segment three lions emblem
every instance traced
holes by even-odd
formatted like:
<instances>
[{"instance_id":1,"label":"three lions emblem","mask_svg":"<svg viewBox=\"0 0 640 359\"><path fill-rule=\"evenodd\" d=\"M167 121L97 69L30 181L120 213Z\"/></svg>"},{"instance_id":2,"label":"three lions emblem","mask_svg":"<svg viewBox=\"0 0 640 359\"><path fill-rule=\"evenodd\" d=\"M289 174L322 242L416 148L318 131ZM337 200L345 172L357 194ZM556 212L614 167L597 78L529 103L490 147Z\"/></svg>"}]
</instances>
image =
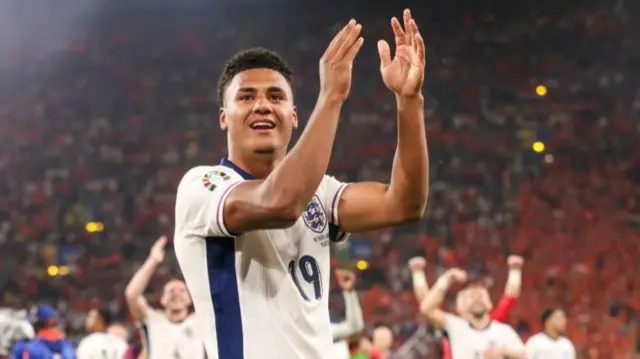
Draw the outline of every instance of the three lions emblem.
<instances>
[{"instance_id":1,"label":"three lions emblem","mask_svg":"<svg viewBox=\"0 0 640 359\"><path fill-rule=\"evenodd\" d=\"M316 194L312 200L306 207L304 212L302 213L302 217L306 226L316 233L323 233L327 225L327 219L324 210Z\"/></svg>"}]
</instances>

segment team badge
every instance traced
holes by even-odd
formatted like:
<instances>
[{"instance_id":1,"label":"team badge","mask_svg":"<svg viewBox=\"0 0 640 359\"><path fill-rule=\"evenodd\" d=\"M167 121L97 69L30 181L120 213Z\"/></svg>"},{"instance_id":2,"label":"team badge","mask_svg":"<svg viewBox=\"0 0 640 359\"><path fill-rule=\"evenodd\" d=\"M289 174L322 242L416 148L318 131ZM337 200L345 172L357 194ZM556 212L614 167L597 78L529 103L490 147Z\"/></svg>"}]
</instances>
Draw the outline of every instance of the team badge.
<instances>
[{"instance_id":1,"label":"team badge","mask_svg":"<svg viewBox=\"0 0 640 359\"><path fill-rule=\"evenodd\" d=\"M205 188L209 190L209 191L213 191L216 187L218 185L224 181L231 179L225 172L218 170L214 170L202 176L202 182Z\"/></svg>"},{"instance_id":2,"label":"team badge","mask_svg":"<svg viewBox=\"0 0 640 359\"><path fill-rule=\"evenodd\" d=\"M186 327L184 331L185 336L188 338L192 338L193 336L193 332L191 328L192 327Z\"/></svg>"},{"instance_id":3,"label":"team badge","mask_svg":"<svg viewBox=\"0 0 640 359\"><path fill-rule=\"evenodd\" d=\"M302 214L302 217L306 226L316 233L321 233L325 230L327 223L327 219L323 208L316 194L315 194L311 202L306 206L305 210Z\"/></svg>"}]
</instances>

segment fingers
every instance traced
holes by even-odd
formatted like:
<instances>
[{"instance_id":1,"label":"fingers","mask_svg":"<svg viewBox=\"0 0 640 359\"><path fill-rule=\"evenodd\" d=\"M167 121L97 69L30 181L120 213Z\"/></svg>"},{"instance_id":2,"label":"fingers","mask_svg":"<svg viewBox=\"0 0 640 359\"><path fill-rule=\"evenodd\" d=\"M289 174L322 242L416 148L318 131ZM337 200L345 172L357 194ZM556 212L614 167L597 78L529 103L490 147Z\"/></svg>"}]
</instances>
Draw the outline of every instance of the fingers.
<instances>
[{"instance_id":1,"label":"fingers","mask_svg":"<svg viewBox=\"0 0 640 359\"><path fill-rule=\"evenodd\" d=\"M361 48L365 40L361 37L359 37L356 41L351 47L346 54L344 58L348 61L353 61Z\"/></svg>"},{"instance_id":2,"label":"fingers","mask_svg":"<svg viewBox=\"0 0 640 359\"><path fill-rule=\"evenodd\" d=\"M362 29L362 25L357 23L353 18L336 36L332 41L323 56L324 60L349 58L353 59L358 52L363 43L363 39L359 35Z\"/></svg>"},{"instance_id":3,"label":"fingers","mask_svg":"<svg viewBox=\"0 0 640 359\"><path fill-rule=\"evenodd\" d=\"M391 20L391 24L394 34L396 45L396 46L400 46L405 44L406 42L405 33L397 18L393 17Z\"/></svg>"},{"instance_id":4,"label":"fingers","mask_svg":"<svg viewBox=\"0 0 640 359\"><path fill-rule=\"evenodd\" d=\"M415 35L412 28L410 24L413 20L409 9L405 9L403 12L403 19L405 38L405 44L407 44L413 46L414 40L414 35Z\"/></svg>"},{"instance_id":5,"label":"fingers","mask_svg":"<svg viewBox=\"0 0 640 359\"><path fill-rule=\"evenodd\" d=\"M360 47L363 41L363 39L359 35L362 29L362 25L357 23L354 27L350 28L348 32L345 36L343 41L335 56L336 58L341 59L343 58L348 59L348 54L352 54L354 58L359 48L356 43L360 42ZM353 48L357 48L355 52Z\"/></svg>"},{"instance_id":6,"label":"fingers","mask_svg":"<svg viewBox=\"0 0 640 359\"><path fill-rule=\"evenodd\" d=\"M415 51L420 61L424 64L426 60L426 51L424 41L420 33L417 25L412 18L410 26L412 30L414 40L413 45Z\"/></svg>"},{"instance_id":7,"label":"fingers","mask_svg":"<svg viewBox=\"0 0 640 359\"><path fill-rule=\"evenodd\" d=\"M322 57L326 59L332 58L341 46L345 36L356 24L356 21L352 18L336 35L331 42Z\"/></svg>"},{"instance_id":8,"label":"fingers","mask_svg":"<svg viewBox=\"0 0 640 359\"><path fill-rule=\"evenodd\" d=\"M385 41L383 40L379 40L377 44L379 54L381 63L381 68L384 68L388 66L391 62L391 53L389 44Z\"/></svg>"}]
</instances>

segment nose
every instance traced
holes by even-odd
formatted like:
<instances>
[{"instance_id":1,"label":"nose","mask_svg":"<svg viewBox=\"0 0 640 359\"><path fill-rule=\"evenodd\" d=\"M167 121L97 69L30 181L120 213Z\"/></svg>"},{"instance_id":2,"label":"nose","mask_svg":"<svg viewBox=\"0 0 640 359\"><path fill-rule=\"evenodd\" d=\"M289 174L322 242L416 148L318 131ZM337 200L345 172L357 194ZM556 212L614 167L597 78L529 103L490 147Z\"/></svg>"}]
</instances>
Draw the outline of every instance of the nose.
<instances>
[{"instance_id":1,"label":"nose","mask_svg":"<svg viewBox=\"0 0 640 359\"><path fill-rule=\"evenodd\" d=\"M260 97L254 104L253 111L254 113L262 115L270 114L272 111L270 104L264 97Z\"/></svg>"}]
</instances>

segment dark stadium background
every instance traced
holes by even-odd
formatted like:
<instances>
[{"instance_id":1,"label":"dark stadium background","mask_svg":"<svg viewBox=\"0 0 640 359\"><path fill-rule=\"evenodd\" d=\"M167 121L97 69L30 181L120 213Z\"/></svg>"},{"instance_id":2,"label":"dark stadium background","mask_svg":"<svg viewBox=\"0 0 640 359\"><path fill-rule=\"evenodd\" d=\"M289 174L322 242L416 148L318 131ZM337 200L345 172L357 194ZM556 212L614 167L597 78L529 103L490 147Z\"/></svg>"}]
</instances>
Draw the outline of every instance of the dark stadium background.
<instances>
[{"instance_id":1,"label":"dark stadium background","mask_svg":"<svg viewBox=\"0 0 640 359\"><path fill-rule=\"evenodd\" d=\"M639 2L627 1L344 1L238 0L234 1L96 0L21 1L0 0L0 289L2 306L27 306L44 301L53 304L62 313L68 334L75 339L83 335L82 322L89 308L105 304L127 319L123 288L159 234L172 234L173 201L179 177L192 165L216 162L225 152L224 134L218 130L215 86L223 61L240 49L259 45L282 52L296 71L296 94L302 120L307 117L317 94L317 61L337 26L353 16L363 23L366 43L355 64L352 93L344 111L330 171L342 180L387 179L395 145L395 108L379 77L375 40L390 37L388 19L410 6L427 41L428 54L425 92L431 169L431 194L428 217L416 225L356 235L347 247L336 247L335 264L361 269L359 282L368 330L381 323L394 329L398 347L421 326L405 261L414 255L426 256L430 281L444 268L459 265L490 284L495 299L500 295L506 275L505 257L513 252L525 256L524 291L510 322L525 338L540 328L536 317L544 306L564 306L570 317L570 334L583 358L637 358L640 236L640 171ZM149 297L154 300L163 280L180 272L173 257L156 277ZM331 308L336 319L342 317L341 298L336 292ZM421 343L411 354L425 353Z\"/></svg>"}]
</instances>

